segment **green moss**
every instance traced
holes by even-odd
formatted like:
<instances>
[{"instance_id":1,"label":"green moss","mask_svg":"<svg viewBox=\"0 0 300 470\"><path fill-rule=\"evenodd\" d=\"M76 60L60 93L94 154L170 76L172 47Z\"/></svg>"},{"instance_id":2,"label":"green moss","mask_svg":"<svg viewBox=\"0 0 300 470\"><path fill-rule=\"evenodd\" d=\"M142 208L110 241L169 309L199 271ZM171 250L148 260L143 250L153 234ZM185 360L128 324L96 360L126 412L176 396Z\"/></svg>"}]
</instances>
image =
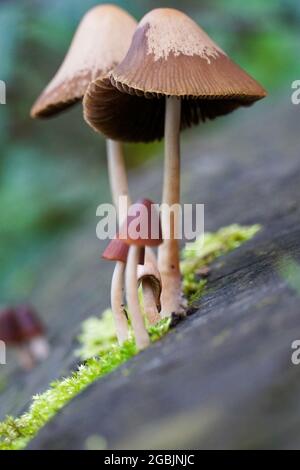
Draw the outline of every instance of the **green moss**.
<instances>
[{"instance_id":1,"label":"green moss","mask_svg":"<svg viewBox=\"0 0 300 470\"><path fill-rule=\"evenodd\" d=\"M110 373L137 354L137 350L133 338L121 347L117 343L115 339L111 339L109 349L106 342L106 347L100 346L101 354L97 357L89 358L84 365L79 366L78 370L69 377L53 382L48 390L42 394L33 397L33 402L28 412L24 414L19 418L8 417L4 422L0 423L0 450L18 450L24 448L28 443L51 418L71 400L81 392L88 386L100 378ZM153 342L158 340L168 332L170 325L170 319L165 319L149 329L150 337ZM105 337L105 332L103 332L103 325L108 326L112 320L112 315L106 312L104 320L99 319L99 324L96 325L101 336ZM89 341L84 346L93 344Z\"/></svg>"},{"instance_id":2,"label":"green moss","mask_svg":"<svg viewBox=\"0 0 300 470\"><path fill-rule=\"evenodd\" d=\"M112 310L108 309L99 317L90 317L82 323L82 332L77 339L81 346L75 351L75 355L83 361L108 353L113 348L118 348L118 343L115 331L115 327ZM150 336L151 342L159 341L170 329L170 319L164 319L155 325L148 326L148 331ZM134 341L132 331L130 328L130 341Z\"/></svg>"},{"instance_id":3,"label":"green moss","mask_svg":"<svg viewBox=\"0 0 300 470\"><path fill-rule=\"evenodd\" d=\"M281 275L286 281L290 288L294 289L299 295L300 293L300 267L298 263L292 259L288 258L284 258L279 265L279 272Z\"/></svg>"},{"instance_id":4,"label":"green moss","mask_svg":"<svg viewBox=\"0 0 300 470\"><path fill-rule=\"evenodd\" d=\"M99 317L90 317L82 323L82 331L78 338L80 346L75 352L75 355L84 361L90 358L95 357L110 350L111 347L117 344L117 341L114 322L112 312L109 308Z\"/></svg>"},{"instance_id":5,"label":"green moss","mask_svg":"<svg viewBox=\"0 0 300 470\"><path fill-rule=\"evenodd\" d=\"M181 269L183 276L183 284L184 292L188 299L194 301L202 295L206 285L206 281L196 274L202 268L209 265L218 258L223 255L238 248L244 243L254 237L261 227L257 225L247 227L234 224L224 228L214 233L207 233L202 237L193 242L187 244L182 253Z\"/></svg>"},{"instance_id":6,"label":"green moss","mask_svg":"<svg viewBox=\"0 0 300 470\"><path fill-rule=\"evenodd\" d=\"M113 318L111 310L106 310L101 318L93 317L85 321L82 326L82 332L79 338L80 348L76 351L76 355L86 362L68 377L52 383L47 391L42 394L33 397L33 401L28 411L18 418L7 417L5 421L0 424L0 450L22 450L47 422L61 409L88 386L97 380L113 371L137 354L137 351L133 337L121 348L117 343L114 330ZM209 264L221 255L233 250L254 236L260 228L259 226L247 227L242 227L238 225L233 225L213 233L207 233L204 238L204 243L200 240L187 245L182 254L183 259L181 266L183 277L184 289L190 303L200 297L205 291L206 281L197 277L197 272L200 268ZM157 341L167 334L170 328L171 320L165 319L156 325L148 328L152 342Z\"/></svg>"}]
</instances>

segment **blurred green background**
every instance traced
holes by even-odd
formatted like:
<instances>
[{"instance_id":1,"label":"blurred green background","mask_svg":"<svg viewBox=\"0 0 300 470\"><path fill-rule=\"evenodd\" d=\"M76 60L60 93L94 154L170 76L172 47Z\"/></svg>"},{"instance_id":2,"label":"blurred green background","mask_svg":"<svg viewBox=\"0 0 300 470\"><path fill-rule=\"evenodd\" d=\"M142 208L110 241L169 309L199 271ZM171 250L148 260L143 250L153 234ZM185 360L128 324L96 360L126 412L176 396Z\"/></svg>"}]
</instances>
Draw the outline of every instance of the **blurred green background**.
<instances>
[{"instance_id":1,"label":"blurred green background","mask_svg":"<svg viewBox=\"0 0 300 470\"><path fill-rule=\"evenodd\" d=\"M80 18L89 8L103 2L88 0L14 0L0 1L0 80L7 82L7 105L0 108L0 302L4 304L29 298L37 275L50 252L55 256L56 247L62 237L87 218L94 218L96 206L103 201L109 200L104 141L84 124L80 105L57 118L46 122L34 122L29 117L29 110L34 100L53 75L63 59ZM273 94L289 93L291 80L296 79L299 68L295 58L299 57L300 0L215 0L155 1L149 0L122 0L113 2L125 8L139 20L152 7L166 6L178 8L189 14L242 66L266 87ZM127 146L128 166L139 164L139 155L150 157L157 154L158 144L146 146ZM222 125L222 119L215 124Z\"/></svg>"}]
</instances>

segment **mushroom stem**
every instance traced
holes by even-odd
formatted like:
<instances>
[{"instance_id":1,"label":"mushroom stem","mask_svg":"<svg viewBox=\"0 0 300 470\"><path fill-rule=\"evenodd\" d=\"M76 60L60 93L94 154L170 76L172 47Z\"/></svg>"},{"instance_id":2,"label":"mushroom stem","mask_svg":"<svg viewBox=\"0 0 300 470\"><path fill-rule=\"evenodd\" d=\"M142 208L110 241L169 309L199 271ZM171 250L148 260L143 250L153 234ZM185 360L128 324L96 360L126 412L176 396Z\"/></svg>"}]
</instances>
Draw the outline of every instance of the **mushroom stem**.
<instances>
[{"instance_id":1,"label":"mushroom stem","mask_svg":"<svg viewBox=\"0 0 300 470\"><path fill-rule=\"evenodd\" d=\"M127 197L127 201L128 207L131 203L129 196L128 180L127 176L122 143L108 139L106 142L107 147L108 165L108 169L111 192L114 205L118 213L119 219L119 223L121 224L126 220L127 214L127 209L126 204L121 204L121 197ZM111 288L111 306L114 317L118 341L121 346L126 340L127 342L129 335L128 322L125 314L123 298L125 267L125 263L120 261L116 263L112 279Z\"/></svg>"},{"instance_id":2,"label":"mushroom stem","mask_svg":"<svg viewBox=\"0 0 300 470\"><path fill-rule=\"evenodd\" d=\"M156 304L155 294L151 283L144 283L148 285L144 286L143 282L143 292L144 308L148 318L150 324L155 324L162 319L161 318L157 308L157 302ZM158 271L157 258L153 250L149 247L145 247L145 265L148 266L153 265Z\"/></svg>"},{"instance_id":3,"label":"mushroom stem","mask_svg":"<svg viewBox=\"0 0 300 470\"><path fill-rule=\"evenodd\" d=\"M177 220L176 215L172 218L170 215L172 206L180 203L180 128L181 106L181 100L175 97L167 97L166 102L165 127L165 155L164 176L163 195L162 218L162 230L164 242L159 248L158 255L158 264L162 279L162 295L161 299L162 307L161 316L166 317L170 316L174 313L183 313L180 269L179 242L175 237Z\"/></svg>"},{"instance_id":4,"label":"mushroom stem","mask_svg":"<svg viewBox=\"0 0 300 470\"><path fill-rule=\"evenodd\" d=\"M154 325L158 323L161 319L156 303L152 285L150 281L145 280L142 282L143 298L143 302L144 310L150 325Z\"/></svg>"},{"instance_id":5,"label":"mushroom stem","mask_svg":"<svg viewBox=\"0 0 300 470\"><path fill-rule=\"evenodd\" d=\"M127 209L126 204L121 204L121 197L127 198L128 207L131 203L129 195L128 180L127 176L123 150L122 143L107 139L108 168L110 185L111 189L113 202L118 212L120 220L119 219L120 225L126 219L127 215Z\"/></svg>"},{"instance_id":6,"label":"mushroom stem","mask_svg":"<svg viewBox=\"0 0 300 470\"><path fill-rule=\"evenodd\" d=\"M161 320L160 314L161 306L161 277L159 272L157 266L149 261L147 265L147 263L143 266L138 266L138 284L142 286L143 294L143 303L144 311L150 325L153 325L157 323Z\"/></svg>"},{"instance_id":7,"label":"mushroom stem","mask_svg":"<svg viewBox=\"0 0 300 470\"><path fill-rule=\"evenodd\" d=\"M36 362L41 362L45 360L49 357L50 350L49 345L49 344L47 340L44 336L39 336L29 341L28 346L29 351Z\"/></svg>"},{"instance_id":8,"label":"mushroom stem","mask_svg":"<svg viewBox=\"0 0 300 470\"><path fill-rule=\"evenodd\" d=\"M149 335L145 327L143 316L139 304L138 289L137 268L140 255L140 247L136 246L131 246L129 250L127 262L126 275L126 291L129 314L130 316L133 329L135 336L137 348L140 350L144 349L148 347L150 343Z\"/></svg>"},{"instance_id":9,"label":"mushroom stem","mask_svg":"<svg viewBox=\"0 0 300 470\"><path fill-rule=\"evenodd\" d=\"M19 347L17 351L19 363L23 370L29 371L33 369L35 365L35 360L28 346L27 345L23 345Z\"/></svg>"},{"instance_id":10,"label":"mushroom stem","mask_svg":"<svg viewBox=\"0 0 300 470\"><path fill-rule=\"evenodd\" d=\"M126 316L124 308L123 295L124 284L125 270L125 263L120 261L116 263L112 279L111 288L111 304L115 322L117 336L119 344L121 345L128 340L129 334L128 322Z\"/></svg>"}]
</instances>

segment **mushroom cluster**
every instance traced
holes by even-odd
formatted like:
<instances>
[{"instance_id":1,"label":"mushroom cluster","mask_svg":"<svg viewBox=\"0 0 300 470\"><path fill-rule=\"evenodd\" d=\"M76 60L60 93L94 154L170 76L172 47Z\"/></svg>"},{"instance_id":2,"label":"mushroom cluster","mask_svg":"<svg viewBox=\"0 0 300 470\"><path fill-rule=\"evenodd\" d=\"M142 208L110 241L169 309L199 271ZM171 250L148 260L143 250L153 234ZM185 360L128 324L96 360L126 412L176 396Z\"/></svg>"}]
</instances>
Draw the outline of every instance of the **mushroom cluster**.
<instances>
[{"instance_id":1,"label":"mushroom cluster","mask_svg":"<svg viewBox=\"0 0 300 470\"><path fill-rule=\"evenodd\" d=\"M111 302L116 324L117 336L121 344L127 340L129 332L123 292L125 285L129 316L139 349L149 346L149 339L140 307L137 286L141 283L143 292L145 315L150 323L154 323L165 317L185 313L185 301L182 294L181 278L179 266L179 242L176 237L178 220L175 209L180 203L180 132L186 128L229 113L240 107L247 107L266 96L266 91L251 77L230 59L226 53L187 15L175 9L159 8L147 13L138 24L133 18L120 8L112 5L101 5L90 10L82 20L65 60L55 77L32 108L32 117L47 117L55 114L83 99L84 118L89 125L107 139L108 166L113 201L120 215L118 232L105 251L102 257L116 262L111 287ZM140 200L136 206L131 204L121 142L149 142L165 138L165 157L161 215L162 231L156 239L146 230L146 238L124 234L132 220L131 210L145 208L146 218L141 217L140 222L151 226L156 215L149 207L154 205L148 200ZM126 196L129 208L120 207L120 196ZM152 247L158 247L158 260L153 252Z\"/></svg>"}]
</instances>

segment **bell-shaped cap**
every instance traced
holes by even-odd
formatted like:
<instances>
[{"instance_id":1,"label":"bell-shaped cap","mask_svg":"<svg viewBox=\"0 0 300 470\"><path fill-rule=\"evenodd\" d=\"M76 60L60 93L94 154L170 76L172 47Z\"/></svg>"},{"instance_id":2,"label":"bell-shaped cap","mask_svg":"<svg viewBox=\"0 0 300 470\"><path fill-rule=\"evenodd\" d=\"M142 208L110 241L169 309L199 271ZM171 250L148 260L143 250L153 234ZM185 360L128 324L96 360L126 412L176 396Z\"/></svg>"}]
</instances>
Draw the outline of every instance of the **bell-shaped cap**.
<instances>
[{"instance_id":1,"label":"bell-shaped cap","mask_svg":"<svg viewBox=\"0 0 300 470\"><path fill-rule=\"evenodd\" d=\"M88 11L82 20L78 28L66 57L54 78L43 92L34 105L31 111L32 117L49 117L56 114L82 99L90 82L98 77L106 74L124 58L129 47L137 24L133 17L117 6L106 4L97 6Z\"/></svg>"},{"instance_id":2,"label":"bell-shaped cap","mask_svg":"<svg viewBox=\"0 0 300 470\"><path fill-rule=\"evenodd\" d=\"M17 324L20 331L21 336L24 341L28 341L32 339L40 336L44 336L45 332L44 326L38 317L35 311L31 306L26 305L22 305L15 308L15 312Z\"/></svg>"},{"instance_id":3,"label":"bell-shaped cap","mask_svg":"<svg viewBox=\"0 0 300 470\"><path fill-rule=\"evenodd\" d=\"M266 96L266 92L258 83L236 64L227 55L193 20L183 13L174 9L160 8L149 12L139 24L130 47L125 58L111 73L110 80L100 78L90 85L85 96L84 105L85 118L92 127L112 139L127 141L149 141L162 138L164 133L165 97L170 96L182 98L181 130L203 121L225 115L242 106L248 106Z\"/></svg>"},{"instance_id":4,"label":"bell-shaped cap","mask_svg":"<svg viewBox=\"0 0 300 470\"><path fill-rule=\"evenodd\" d=\"M15 346L22 343L22 339L19 327L18 326L15 313L13 309L6 308L8 309L3 309L0 313L0 340L4 341L7 345L11 345Z\"/></svg>"},{"instance_id":5,"label":"bell-shaped cap","mask_svg":"<svg viewBox=\"0 0 300 470\"><path fill-rule=\"evenodd\" d=\"M129 245L134 245L142 247L148 246L153 247L158 246L163 242L160 216L155 203L148 199L141 199L129 207L127 219L122 226L119 233L118 238Z\"/></svg>"},{"instance_id":6,"label":"bell-shaped cap","mask_svg":"<svg viewBox=\"0 0 300 470\"><path fill-rule=\"evenodd\" d=\"M119 261L125 263L127 262L127 258L129 249L129 247L124 241L117 239L112 239L108 245L105 249L102 255L102 258L106 260L118 262Z\"/></svg>"},{"instance_id":7,"label":"bell-shaped cap","mask_svg":"<svg viewBox=\"0 0 300 470\"><path fill-rule=\"evenodd\" d=\"M126 263L129 249L129 245L122 240L116 238L110 241L110 242L102 254L102 258L109 261L120 262ZM139 262L139 265L144 265L145 259L145 250L141 250Z\"/></svg>"}]
</instances>

